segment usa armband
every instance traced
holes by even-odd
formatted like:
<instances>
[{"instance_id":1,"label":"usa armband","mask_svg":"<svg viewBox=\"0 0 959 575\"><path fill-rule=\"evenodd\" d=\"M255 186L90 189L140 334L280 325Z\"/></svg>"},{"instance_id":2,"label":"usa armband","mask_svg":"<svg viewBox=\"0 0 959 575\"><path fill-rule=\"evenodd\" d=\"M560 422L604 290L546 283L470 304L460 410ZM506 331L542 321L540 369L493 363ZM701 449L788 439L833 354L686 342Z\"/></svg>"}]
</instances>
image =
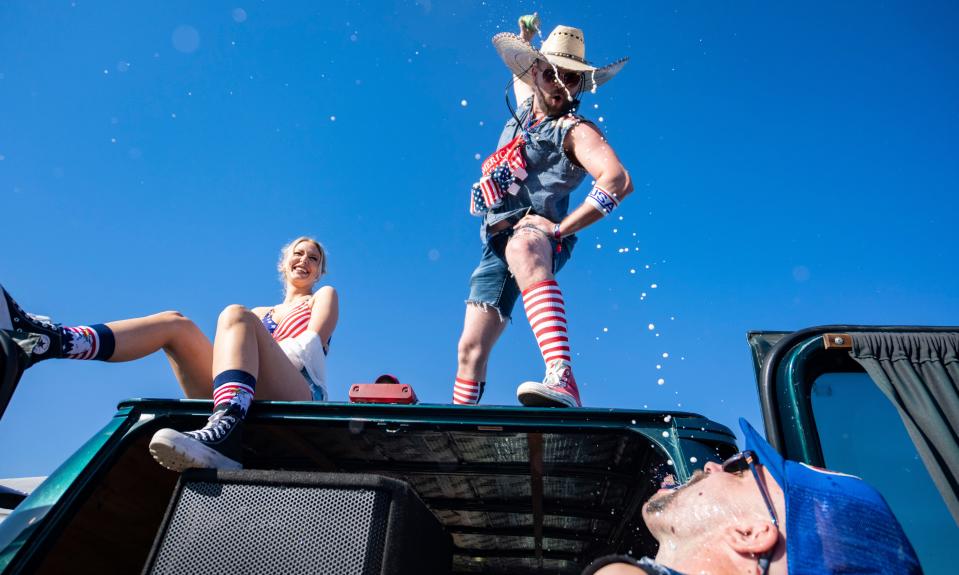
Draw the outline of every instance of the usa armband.
<instances>
[{"instance_id":1,"label":"usa armband","mask_svg":"<svg viewBox=\"0 0 959 575\"><path fill-rule=\"evenodd\" d=\"M604 216L608 215L620 204L615 195L598 186L594 186L586 198L586 203L598 210Z\"/></svg>"}]
</instances>

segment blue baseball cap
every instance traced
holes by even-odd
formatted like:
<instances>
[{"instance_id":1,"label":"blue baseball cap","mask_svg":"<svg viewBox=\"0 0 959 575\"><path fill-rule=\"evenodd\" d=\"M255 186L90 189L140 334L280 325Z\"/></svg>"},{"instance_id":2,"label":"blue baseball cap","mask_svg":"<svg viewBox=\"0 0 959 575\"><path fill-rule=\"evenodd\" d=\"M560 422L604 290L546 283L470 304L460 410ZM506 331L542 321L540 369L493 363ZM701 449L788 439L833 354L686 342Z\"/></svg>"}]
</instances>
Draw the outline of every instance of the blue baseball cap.
<instances>
[{"instance_id":1,"label":"blue baseball cap","mask_svg":"<svg viewBox=\"0 0 959 575\"><path fill-rule=\"evenodd\" d=\"M799 575L831 573L921 574L922 570L914 550L898 521L880 493L860 478L785 459L765 441L745 419L740 418L739 422L745 437L745 449L755 453L761 465L768 470L784 493L785 501L786 548L789 575Z\"/></svg>"}]
</instances>

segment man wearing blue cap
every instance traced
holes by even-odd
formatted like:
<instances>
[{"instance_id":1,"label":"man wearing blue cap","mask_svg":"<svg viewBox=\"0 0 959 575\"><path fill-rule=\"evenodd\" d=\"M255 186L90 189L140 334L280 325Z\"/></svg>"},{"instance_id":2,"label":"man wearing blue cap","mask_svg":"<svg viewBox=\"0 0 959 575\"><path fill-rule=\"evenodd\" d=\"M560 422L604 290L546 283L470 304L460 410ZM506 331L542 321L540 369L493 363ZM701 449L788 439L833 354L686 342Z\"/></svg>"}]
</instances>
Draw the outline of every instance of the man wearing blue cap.
<instances>
[{"instance_id":1,"label":"man wearing blue cap","mask_svg":"<svg viewBox=\"0 0 959 575\"><path fill-rule=\"evenodd\" d=\"M644 522L660 545L655 560L618 556L602 557L586 568L585 575L770 573L796 575L840 573L922 574L917 557L896 518L880 494L862 479L783 459L744 419L740 419L747 449L721 464L709 462L683 486L667 486L657 492L643 507Z\"/></svg>"}]
</instances>

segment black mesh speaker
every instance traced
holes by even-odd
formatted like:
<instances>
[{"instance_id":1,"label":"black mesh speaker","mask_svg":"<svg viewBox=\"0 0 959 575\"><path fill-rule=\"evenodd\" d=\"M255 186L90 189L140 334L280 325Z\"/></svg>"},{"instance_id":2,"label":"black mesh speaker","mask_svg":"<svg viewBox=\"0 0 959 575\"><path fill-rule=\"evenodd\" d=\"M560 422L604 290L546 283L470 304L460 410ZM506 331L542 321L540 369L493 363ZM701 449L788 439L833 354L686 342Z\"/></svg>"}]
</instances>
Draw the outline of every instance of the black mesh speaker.
<instances>
[{"instance_id":1,"label":"black mesh speaker","mask_svg":"<svg viewBox=\"0 0 959 575\"><path fill-rule=\"evenodd\" d=\"M451 538L406 482L375 475L247 470L241 471L190 470L181 476L143 572L151 574L348 574L366 575L450 573L452 549Z\"/></svg>"}]
</instances>

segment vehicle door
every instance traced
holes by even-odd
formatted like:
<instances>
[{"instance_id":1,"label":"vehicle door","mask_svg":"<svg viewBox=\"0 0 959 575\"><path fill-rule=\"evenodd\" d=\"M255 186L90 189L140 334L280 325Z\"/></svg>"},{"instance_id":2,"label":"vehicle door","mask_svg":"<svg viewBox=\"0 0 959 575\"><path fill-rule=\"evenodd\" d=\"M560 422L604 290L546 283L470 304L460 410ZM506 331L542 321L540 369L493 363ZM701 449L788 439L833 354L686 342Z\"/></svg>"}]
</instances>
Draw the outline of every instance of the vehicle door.
<instances>
[{"instance_id":1,"label":"vehicle door","mask_svg":"<svg viewBox=\"0 0 959 575\"><path fill-rule=\"evenodd\" d=\"M752 332L747 335L753 354L767 440L787 458L861 477L879 489L896 514L919 555L926 574L954 573L954 546L959 540L959 450L956 443L959 438L959 367L959 328L876 327L864 326L823 326L795 332Z\"/></svg>"}]
</instances>

